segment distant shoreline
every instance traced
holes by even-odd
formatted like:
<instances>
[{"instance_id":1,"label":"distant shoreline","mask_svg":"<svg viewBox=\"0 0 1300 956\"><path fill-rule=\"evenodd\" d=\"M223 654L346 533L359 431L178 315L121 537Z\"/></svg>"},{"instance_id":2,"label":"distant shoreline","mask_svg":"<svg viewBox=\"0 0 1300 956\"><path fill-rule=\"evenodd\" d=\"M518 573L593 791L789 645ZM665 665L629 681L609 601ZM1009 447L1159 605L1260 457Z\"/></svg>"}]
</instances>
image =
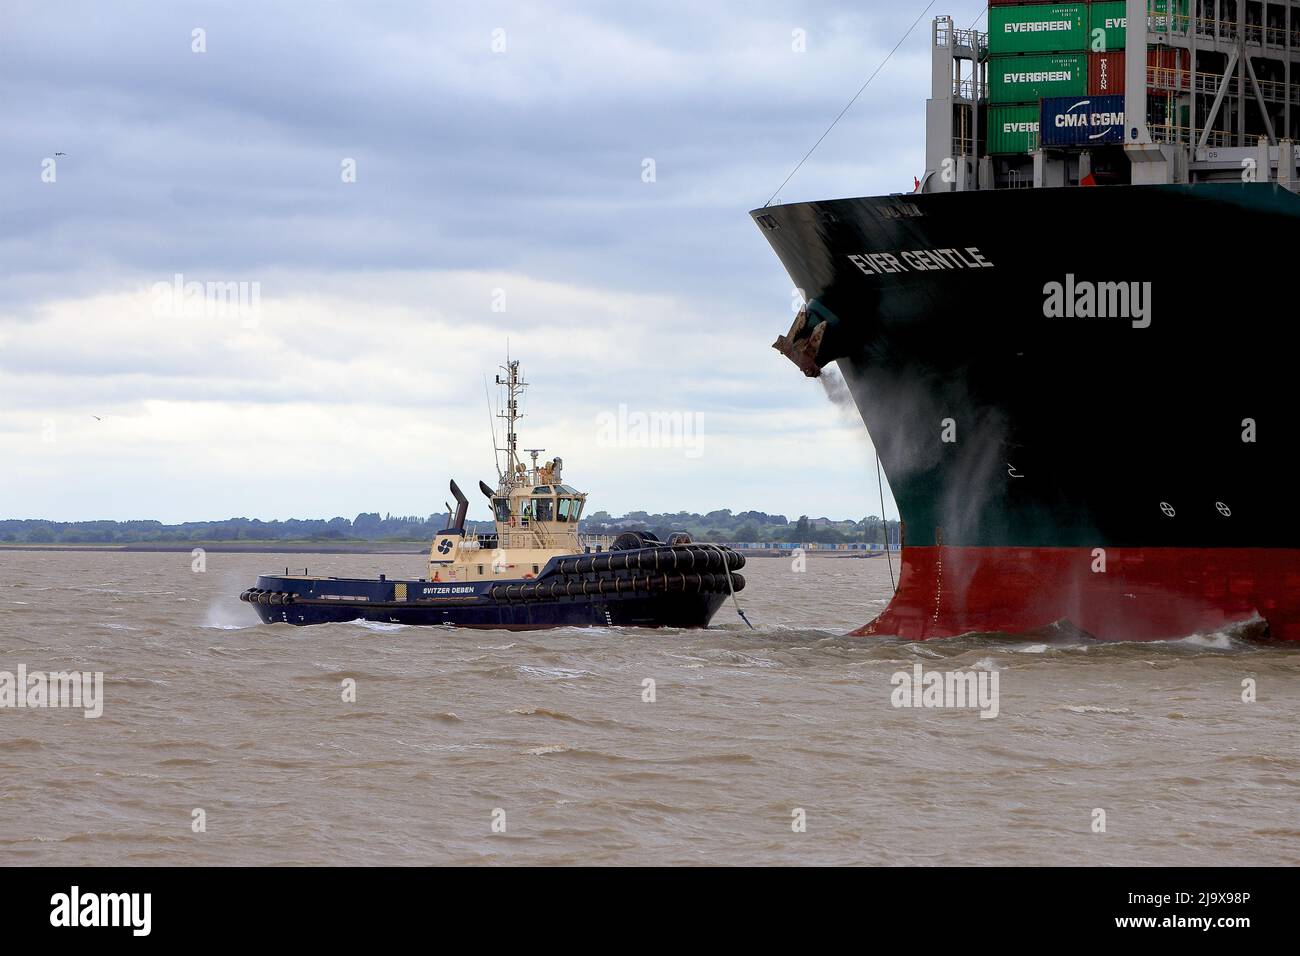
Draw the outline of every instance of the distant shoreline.
<instances>
[{"instance_id":1,"label":"distant shoreline","mask_svg":"<svg viewBox=\"0 0 1300 956\"><path fill-rule=\"evenodd\" d=\"M338 547L312 546L303 542L267 543L195 542L183 545L174 543L153 545L137 543L127 544L56 544L8 543L0 542L0 552L35 552L190 553L196 549L211 553L238 553L398 555L426 554L429 548L419 545L404 546L399 543L365 543L352 547ZM822 557L855 559L865 559L883 556L886 552L842 551L808 549L803 552L805 557ZM791 557L794 551L786 549L737 549L748 557ZM894 547L889 554L898 555L900 551Z\"/></svg>"}]
</instances>

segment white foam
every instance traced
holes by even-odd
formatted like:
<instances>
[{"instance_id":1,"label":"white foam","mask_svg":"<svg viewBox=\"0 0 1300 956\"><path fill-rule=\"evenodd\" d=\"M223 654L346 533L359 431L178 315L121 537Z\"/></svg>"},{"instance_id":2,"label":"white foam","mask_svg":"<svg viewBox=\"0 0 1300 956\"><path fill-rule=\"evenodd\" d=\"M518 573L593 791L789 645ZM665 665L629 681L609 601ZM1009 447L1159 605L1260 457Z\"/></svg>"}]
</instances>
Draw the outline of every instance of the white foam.
<instances>
[{"instance_id":1,"label":"white foam","mask_svg":"<svg viewBox=\"0 0 1300 956\"><path fill-rule=\"evenodd\" d=\"M543 755L568 752L567 746L557 744L547 745L534 748L524 751L528 755Z\"/></svg>"},{"instance_id":2,"label":"white foam","mask_svg":"<svg viewBox=\"0 0 1300 956\"><path fill-rule=\"evenodd\" d=\"M409 625L393 622L381 622L358 619L351 623L368 630L384 632L394 632L404 629Z\"/></svg>"},{"instance_id":3,"label":"white foam","mask_svg":"<svg viewBox=\"0 0 1300 956\"><path fill-rule=\"evenodd\" d=\"M592 671L557 667L537 667L525 665L519 665L516 670L528 676L551 680L570 680L590 676L594 676Z\"/></svg>"}]
</instances>

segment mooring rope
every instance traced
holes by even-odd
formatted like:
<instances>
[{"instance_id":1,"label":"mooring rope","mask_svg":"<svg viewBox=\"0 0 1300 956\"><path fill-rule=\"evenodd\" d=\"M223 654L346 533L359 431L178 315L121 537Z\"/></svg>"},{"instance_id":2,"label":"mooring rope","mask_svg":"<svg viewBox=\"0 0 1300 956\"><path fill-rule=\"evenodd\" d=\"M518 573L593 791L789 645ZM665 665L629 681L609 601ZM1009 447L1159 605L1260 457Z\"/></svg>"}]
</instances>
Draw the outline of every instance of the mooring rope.
<instances>
[{"instance_id":1,"label":"mooring rope","mask_svg":"<svg viewBox=\"0 0 1300 956\"><path fill-rule=\"evenodd\" d=\"M740 605L736 596L727 554L723 550L718 544L706 545L717 550L721 558L726 575L731 597L739 616L747 625L751 629L755 628L748 619Z\"/></svg>"},{"instance_id":2,"label":"mooring rope","mask_svg":"<svg viewBox=\"0 0 1300 956\"><path fill-rule=\"evenodd\" d=\"M780 192L799 170L872 82L934 4L937 0L930 0L894 46L882 61L799 162L789 174L764 205L764 209L772 204Z\"/></svg>"}]
</instances>

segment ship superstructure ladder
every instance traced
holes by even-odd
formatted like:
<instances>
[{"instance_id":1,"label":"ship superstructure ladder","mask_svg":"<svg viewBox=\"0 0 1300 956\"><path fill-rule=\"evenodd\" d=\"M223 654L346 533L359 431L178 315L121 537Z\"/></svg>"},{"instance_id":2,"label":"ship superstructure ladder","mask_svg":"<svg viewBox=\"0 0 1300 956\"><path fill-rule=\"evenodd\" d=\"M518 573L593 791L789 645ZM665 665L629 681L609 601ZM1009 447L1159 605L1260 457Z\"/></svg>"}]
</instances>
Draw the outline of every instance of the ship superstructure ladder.
<instances>
[{"instance_id":1,"label":"ship superstructure ladder","mask_svg":"<svg viewBox=\"0 0 1300 956\"><path fill-rule=\"evenodd\" d=\"M951 16L940 16L933 21L931 95L926 104L926 176L921 187L922 192L961 191L980 187L979 162L987 93L986 57L987 53L987 34L973 29L956 29Z\"/></svg>"}]
</instances>

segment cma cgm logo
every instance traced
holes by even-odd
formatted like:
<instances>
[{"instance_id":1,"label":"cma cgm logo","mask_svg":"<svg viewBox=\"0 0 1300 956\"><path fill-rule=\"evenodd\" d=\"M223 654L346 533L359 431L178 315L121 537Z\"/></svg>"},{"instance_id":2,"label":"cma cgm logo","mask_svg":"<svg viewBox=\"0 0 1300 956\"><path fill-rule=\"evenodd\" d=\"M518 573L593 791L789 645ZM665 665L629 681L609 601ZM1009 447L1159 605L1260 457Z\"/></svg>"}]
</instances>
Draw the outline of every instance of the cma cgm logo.
<instances>
[{"instance_id":1,"label":"cma cgm logo","mask_svg":"<svg viewBox=\"0 0 1300 956\"><path fill-rule=\"evenodd\" d=\"M1053 118L1053 125L1058 129L1074 129L1089 130L1088 139L1093 140L1107 137L1117 128L1122 128L1125 114L1121 111L1089 111L1093 100L1085 99L1070 106L1065 112L1059 113Z\"/></svg>"}]
</instances>

